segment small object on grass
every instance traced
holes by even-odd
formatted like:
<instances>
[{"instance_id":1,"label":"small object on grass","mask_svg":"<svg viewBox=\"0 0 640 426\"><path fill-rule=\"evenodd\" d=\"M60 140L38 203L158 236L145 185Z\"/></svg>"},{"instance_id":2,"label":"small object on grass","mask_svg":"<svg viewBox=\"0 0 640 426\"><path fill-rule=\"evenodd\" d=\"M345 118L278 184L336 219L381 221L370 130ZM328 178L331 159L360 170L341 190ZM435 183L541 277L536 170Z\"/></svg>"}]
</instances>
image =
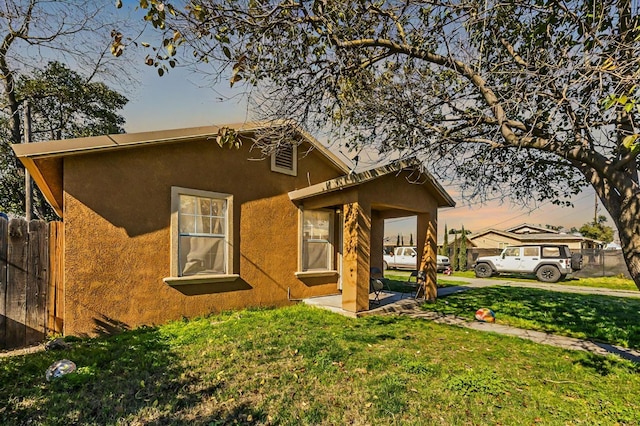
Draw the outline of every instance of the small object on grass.
<instances>
[{"instance_id":1,"label":"small object on grass","mask_svg":"<svg viewBox=\"0 0 640 426\"><path fill-rule=\"evenodd\" d=\"M58 378L64 375L71 373L75 371L76 367L75 363L67 359L63 359L55 362L48 368L45 374L47 381Z\"/></svg>"},{"instance_id":2,"label":"small object on grass","mask_svg":"<svg viewBox=\"0 0 640 426\"><path fill-rule=\"evenodd\" d=\"M45 348L47 351L52 350L59 350L66 349L70 348L71 345L68 343L62 338L57 338L45 344Z\"/></svg>"},{"instance_id":3,"label":"small object on grass","mask_svg":"<svg viewBox=\"0 0 640 426\"><path fill-rule=\"evenodd\" d=\"M487 308L481 308L477 310L475 314L475 318L479 321L484 322L491 322L491 323L495 322L495 313L491 310Z\"/></svg>"}]
</instances>

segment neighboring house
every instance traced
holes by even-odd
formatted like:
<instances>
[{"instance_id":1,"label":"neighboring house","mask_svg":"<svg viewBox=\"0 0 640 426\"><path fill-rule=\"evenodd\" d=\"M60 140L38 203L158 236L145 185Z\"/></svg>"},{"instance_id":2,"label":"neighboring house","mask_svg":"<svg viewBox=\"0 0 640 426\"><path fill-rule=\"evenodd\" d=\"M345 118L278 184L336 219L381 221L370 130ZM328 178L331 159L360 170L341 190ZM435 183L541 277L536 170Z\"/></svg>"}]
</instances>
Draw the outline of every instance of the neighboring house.
<instances>
[{"instance_id":1,"label":"neighboring house","mask_svg":"<svg viewBox=\"0 0 640 426\"><path fill-rule=\"evenodd\" d=\"M501 249L508 246L524 244L542 244L546 243L561 244L566 244L571 250L576 251L598 248L602 247L602 242L588 238L579 235L569 234L525 223L504 230L490 229L474 234L468 236L475 247L482 249Z\"/></svg>"},{"instance_id":2,"label":"neighboring house","mask_svg":"<svg viewBox=\"0 0 640 426\"><path fill-rule=\"evenodd\" d=\"M461 234L449 234L447 237L447 241L448 247L450 252L452 252L454 244L455 244L459 247L462 241L462 237ZM475 244L469 239L472 234L465 234L466 242L466 248L474 248ZM444 235L439 238L438 243L438 250L441 250L444 245Z\"/></svg>"},{"instance_id":3,"label":"neighboring house","mask_svg":"<svg viewBox=\"0 0 640 426\"><path fill-rule=\"evenodd\" d=\"M295 127L290 143L280 143L278 151L265 161L252 150L251 136L268 125L255 123L104 136L16 145L12 147L64 223L64 334L90 335L243 307L287 305L292 300L342 292L342 308L355 313L369 310L369 275L371 265L381 267L385 218L417 216L417 238L421 267L427 270L428 281L435 289L437 210L455 204L441 186L426 172L420 177L417 162L399 162L358 173L350 173L347 166L309 135ZM220 148L215 139L230 128L244 141L238 149Z\"/></svg>"}]
</instances>

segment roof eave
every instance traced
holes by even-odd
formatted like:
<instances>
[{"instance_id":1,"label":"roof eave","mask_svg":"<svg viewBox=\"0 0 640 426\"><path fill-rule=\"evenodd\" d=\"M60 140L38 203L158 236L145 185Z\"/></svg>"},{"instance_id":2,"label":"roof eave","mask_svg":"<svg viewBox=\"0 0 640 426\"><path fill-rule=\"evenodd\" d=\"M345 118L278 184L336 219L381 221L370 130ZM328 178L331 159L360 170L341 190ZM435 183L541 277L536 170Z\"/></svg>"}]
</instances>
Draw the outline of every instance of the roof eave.
<instances>
[{"instance_id":1,"label":"roof eave","mask_svg":"<svg viewBox=\"0 0 640 426\"><path fill-rule=\"evenodd\" d=\"M45 199L48 202L59 217L63 217L63 190L55 191L43 174L41 168L37 166L37 165L33 159L26 157L21 157L20 160L29 172L31 177L36 183Z\"/></svg>"},{"instance_id":2,"label":"roof eave","mask_svg":"<svg viewBox=\"0 0 640 426\"><path fill-rule=\"evenodd\" d=\"M307 141L310 145L324 156L339 170L345 174L349 172L349 167L311 135L294 123L283 120L269 122L258 122L240 123L218 126L205 126L181 129L174 129L158 131L105 135L82 138L55 140L42 143L22 144L15 144L11 146L18 157L52 157L86 153L93 151L100 151L145 145L187 141L217 136L221 129L228 128L241 134L248 134L270 127L279 127L290 126Z\"/></svg>"},{"instance_id":3,"label":"roof eave","mask_svg":"<svg viewBox=\"0 0 640 426\"><path fill-rule=\"evenodd\" d=\"M332 153L317 140L297 125L289 121L281 120L280 121L240 123L218 126L206 126L181 129L107 135L24 144L16 144L10 145L17 157L30 173L46 199L61 218L63 210L63 189L61 184L56 190L50 181L62 182L62 167L59 172L60 176L47 176L38 165L38 160L60 158L68 156L133 147L187 141L218 136L220 129L227 128L234 130L240 134L249 134L268 127L290 126L315 149L319 151L332 165L345 174L349 172L348 166Z\"/></svg>"}]
</instances>

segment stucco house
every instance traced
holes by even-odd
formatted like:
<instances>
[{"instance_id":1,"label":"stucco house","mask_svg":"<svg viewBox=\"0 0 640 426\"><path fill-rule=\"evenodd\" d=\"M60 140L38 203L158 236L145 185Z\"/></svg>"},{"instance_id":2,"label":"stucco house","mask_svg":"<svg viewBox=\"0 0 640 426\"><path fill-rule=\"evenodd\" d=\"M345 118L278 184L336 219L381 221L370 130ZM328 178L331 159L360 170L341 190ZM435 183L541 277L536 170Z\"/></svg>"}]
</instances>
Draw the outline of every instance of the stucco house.
<instances>
[{"instance_id":1,"label":"stucco house","mask_svg":"<svg viewBox=\"0 0 640 426\"><path fill-rule=\"evenodd\" d=\"M384 219L417 215L417 241L421 268L426 271L430 291L435 291L437 208L455 205L444 189L415 162L399 162L353 174L346 165L307 133L293 126L289 143L280 143L278 151L266 159L252 149L252 135L268 126L291 126L287 124L247 123L220 127L214 126L41 142L12 146L16 154L29 171L45 197L63 219L64 334L89 335L250 306L282 306L294 299L341 293L343 309L356 313L369 310L369 267L382 265ZM237 149L218 146L216 137L233 130L242 143Z\"/></svg>"},{"instance_id":2,"label":"stucco house","mask_svg":"<svg viewBox=\"0 0 640 426\"><path fill-rule=\"evenodd\" d=\"M602 247L602 242L581 236L562 232L534 225L523 223L504 230L490 229L474 234L468 236L474 247L482 249L501 249L508 246L524 244L543 244L547 243L556 244L565 244L573 251L577 251Z\"/></svg>"}]
</instances>

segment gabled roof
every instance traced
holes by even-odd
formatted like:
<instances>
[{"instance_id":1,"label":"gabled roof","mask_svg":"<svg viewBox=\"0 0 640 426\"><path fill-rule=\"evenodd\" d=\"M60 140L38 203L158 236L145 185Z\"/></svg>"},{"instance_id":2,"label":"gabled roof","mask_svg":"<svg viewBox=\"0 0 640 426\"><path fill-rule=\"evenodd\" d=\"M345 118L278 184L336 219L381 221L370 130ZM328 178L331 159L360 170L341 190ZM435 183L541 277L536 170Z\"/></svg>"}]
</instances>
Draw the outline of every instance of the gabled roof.
<instances>
[{"instance_id":1,"label":"gabled roof","mask_svg":"<svg viewBox=\"0 0 640 426\"><path fill-rule=\"evenodd\" d=\"M63 187L62 178L63 172L62 161L64 157L112 150L116 150L170 143L185 142L217 137L224 129L231 129L241 135L248 135L265 129L289 126L316 150L320 152L334 167L345 174L349 172L349 167L312 136L293 123L285 121L275 121L273 122L259 122L239 123L220 126L208 126L135 133L104 135L100 136L12 145L14 152L28 170L47 200L52 206L58 215L62 216L63 197Z\"/></svg>"},{"instance_id":2,"label":"gabled roof","mask_svg":"<svg viewBox=\"0 0 640 426\"><path fill-rule=\"evenodd\" d=\"M571 234L557 233L534 233L532 234L516 234L520 240L524 242L544 240L553 241L587 241L600 242L586 237Z\"/></svg>"},{"instance_id":3,"label":"gabled roof","mask_svg":"<svg viewBox=\"0 0 640 426\"><path fill-rule=\"evenodd\" d=\"M511 238L515 238L517 239L520 234L516 234L511 232L499 230L491 228L489 228L477 233L469 235L468 238L471 239L475 239L477 238L491 233L500 235Z\"/></svg>"},{"instance_id":4,"label":"gabled roof","mask_svg":"<svg viewBox=\"0 0 640 426\"><path fill-rule=\"evenodd\" d=\"M545 241L588 241L599 242L599 241L577 235L562 233L554 231L535 233L518 233L493 229L488 229L481 232L469 236L470 239L474 240L482 236L489 234L495 234L499 235L526 243Z\"/></svg>"},{"instance_id":5,"label":"gabled roof","mask_svg":"<svg viewBox=\"0 0 640 426\"><path fill-rule=\"evenodd\" d=\"M518 232L519 230L526 229L530 229L535 231L539 233L552 233L559 234L560 232L555 230L546 228L538 225L534 225L526 223L524 223L511 227L504 231L511 232L520 234L524 232Z\"/></svg>"},{"instance_id":6,"label":"gabled roof","mask_svg":"<svg viewBox=\"0 0 640 426\"><path fill-rule=\"evenodd\" d=\"M356 173L352 173L307 187L289 192L289 198L293 201L297 201L323 194L325 194L363 184L370 181L392 174L396 174L407 169L413 169L421 165L419 161L414 159L396 161L383 166ZM432 188L436 195L439 207L455 207L455 202L441 185L425 170L419 171L424 178L423 185L427 185Z\"/></svg>"},{"instance_id":7,"label":"gabled roof","mask_svg":"<svg viewBox=\"0 0 640 426\"><path fill-rule=\"evenodd\" d=\"M448 237L448 243L449 245L453 244L454 240L459 242L462 240L462 236L458 234L449 234ZM465 236L467 247L472 247L470 248L476 247L476 243L469 239L470 235L470 234L465 235ZM439 236L437 242L438 247L440 247L444 245L444 236Z\"/></svg>"}]
</instances>

